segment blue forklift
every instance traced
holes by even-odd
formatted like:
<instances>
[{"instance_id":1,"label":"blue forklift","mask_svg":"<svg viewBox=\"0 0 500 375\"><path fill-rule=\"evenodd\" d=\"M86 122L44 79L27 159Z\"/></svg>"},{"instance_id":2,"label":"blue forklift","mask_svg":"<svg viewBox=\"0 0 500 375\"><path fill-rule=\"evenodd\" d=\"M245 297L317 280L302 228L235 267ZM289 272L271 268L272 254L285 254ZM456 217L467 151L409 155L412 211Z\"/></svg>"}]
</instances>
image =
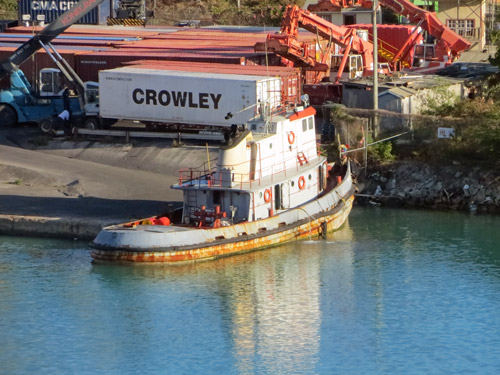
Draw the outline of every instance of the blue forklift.
<instances>
[{"instance_id":1,"label":"blue forklift","mask_svg":"<svg viewBox=\"0 0 500 375\"><path fill-rule=\"evenodd\" d=\"M91 127L98 127L98 83L92 82L83 82L69 65L52 46L51 41L86 14L105 0L81 0L33 37L22 45L7 59L0 63L0 81L10 77L10 88L0 91L0 126L13 126L17 124L33 123L38 125L43 132L47 132L52 128L51 119L65 110L70 111L74 117L84 122L84 126ZM29 82L24 74L19 68L21 64L43 47L58 68L48 68L40 70L39 83L35 89Z\"/></svg>"}]
</instances>

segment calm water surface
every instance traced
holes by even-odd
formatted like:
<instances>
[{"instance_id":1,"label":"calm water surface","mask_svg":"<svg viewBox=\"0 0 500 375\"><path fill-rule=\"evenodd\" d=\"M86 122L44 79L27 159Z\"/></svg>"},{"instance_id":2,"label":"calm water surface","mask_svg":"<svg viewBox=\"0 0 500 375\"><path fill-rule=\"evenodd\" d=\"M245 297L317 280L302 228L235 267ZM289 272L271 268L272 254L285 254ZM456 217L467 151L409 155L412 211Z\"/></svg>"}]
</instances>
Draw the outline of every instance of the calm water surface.
<instances>
[{"instance_id":1,"label":"calm water surface","mask_svg":"<svg viewBox=\"0 0 500 375\"><path fill-rule=\"evenodd\" d=\"M178 266L127 266L92 264L86 242L0 237L0 374L107 374L500 374L500 218L446 213L361 208L355 207L347 226L324 241L305 241L245 255L192 265Z\"/></svg>"}]
</instances>

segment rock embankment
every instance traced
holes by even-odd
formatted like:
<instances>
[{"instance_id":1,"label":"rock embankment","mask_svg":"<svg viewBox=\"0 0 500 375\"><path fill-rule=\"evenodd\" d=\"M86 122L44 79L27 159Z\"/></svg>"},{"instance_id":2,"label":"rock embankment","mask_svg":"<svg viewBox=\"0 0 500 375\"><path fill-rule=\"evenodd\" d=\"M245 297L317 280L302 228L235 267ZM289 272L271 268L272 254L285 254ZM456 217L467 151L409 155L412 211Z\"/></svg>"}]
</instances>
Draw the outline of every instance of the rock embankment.
<instances>
[{"instance_id":1,"label":"rock embankment","mask_svg":"<svg viewBox=\"0 0 500 375\"><path fill-rule=\"evenodd\" d=\"M446 209L472 211L483 213L500 213L500 173L496 170L485 170L478 167L471 168L465 167L457 163L445 166L437 166L413 162L399 162L378 167L369 172L365 180L365 184L358 198L359 203L367 203L416 208Z\"/></svg>"}]
</instances>

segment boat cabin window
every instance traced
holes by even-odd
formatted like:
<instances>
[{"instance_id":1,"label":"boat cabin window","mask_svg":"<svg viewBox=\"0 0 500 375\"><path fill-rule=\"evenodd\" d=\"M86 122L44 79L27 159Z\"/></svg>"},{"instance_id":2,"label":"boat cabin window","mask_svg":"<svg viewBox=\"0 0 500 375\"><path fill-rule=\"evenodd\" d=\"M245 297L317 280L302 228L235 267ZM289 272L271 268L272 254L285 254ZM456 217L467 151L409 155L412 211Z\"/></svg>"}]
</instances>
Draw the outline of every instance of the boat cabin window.
<instances>
[{"instance_id":1,"label":"boat cabin window","mask_svg":"<svg viewBox=\"0 0 500 375\"><path fill-rule=\"evenodd\" d=\"M276 184L274 187L275 210L281 209L283 208L282 201L282 194L281 188L279 184Z\"/></svg>"},{"instance_id":2,"label":"boat cabin window","mask_svg":"<svg viewBox=\"0 0 500 375\"><path fill-rule=\"evenodd\" d=\"M313 129L313 117L309 117L308 120L309 126L309 130Z\"/></svg>"},{"instance_id":3,"label":"boat cabin window","mask_svg":"<svg viewBox=\"0 0 500 375\"><path fill-rule=\"evenodd\" d=\"M220 191L213 191L213 203L216 204L220 204L221 202Z\"/></svg>"},{"instance_id":4,"label":"boat cabin window","mask_svg":"<svg viewBox=\"0 0 500 375\"><path fill-rule=\"evenodd\" d=\"M307 131L307 119L303 119L302 122L302 128L303 132Z\"/></svg>"}]
</instances>

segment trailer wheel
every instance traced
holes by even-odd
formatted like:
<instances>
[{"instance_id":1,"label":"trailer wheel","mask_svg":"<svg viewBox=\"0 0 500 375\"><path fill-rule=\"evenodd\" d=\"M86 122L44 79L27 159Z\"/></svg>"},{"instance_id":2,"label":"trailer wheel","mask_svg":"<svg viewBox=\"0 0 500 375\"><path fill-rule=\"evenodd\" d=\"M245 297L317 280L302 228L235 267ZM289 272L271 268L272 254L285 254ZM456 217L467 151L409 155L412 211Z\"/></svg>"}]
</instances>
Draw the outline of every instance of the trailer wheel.
<instances>
[{"instance_id":1,"label":"trailer wheel","mask_svg":"<svg viewBox=\"0 0 500 375\"><path fill-rule=\"evenodd\" d=\"M39 124L39 127L40 131L44 134L51 134L53 131L53 124L52 119L48 118L50 119L46 119L42 120Z\"/></svg>"},{"instance_id":2,"label":"trailer wheel","mask_svg":"<svg viewBox=\"0 0 500 375\"><path fill-rule=\"evenodd\" d=\"M4 104L0 104L0 123L2 126L11 127L15 126L17 123L17 115L14 109L9 105Z\"/></svg>"},{"instance_id":3,"label":"trailer wheel","mask_svg":"<svg viewBox=\"0 0 500 375\"><path fill-rule=\"evenodd\" d=\"M84 126L86 129L93 130L100 129L101 127L101 125L99 119L94 117L88 117L90 118L86 118L84 122Z\"/></svg>"}]
</instances>

